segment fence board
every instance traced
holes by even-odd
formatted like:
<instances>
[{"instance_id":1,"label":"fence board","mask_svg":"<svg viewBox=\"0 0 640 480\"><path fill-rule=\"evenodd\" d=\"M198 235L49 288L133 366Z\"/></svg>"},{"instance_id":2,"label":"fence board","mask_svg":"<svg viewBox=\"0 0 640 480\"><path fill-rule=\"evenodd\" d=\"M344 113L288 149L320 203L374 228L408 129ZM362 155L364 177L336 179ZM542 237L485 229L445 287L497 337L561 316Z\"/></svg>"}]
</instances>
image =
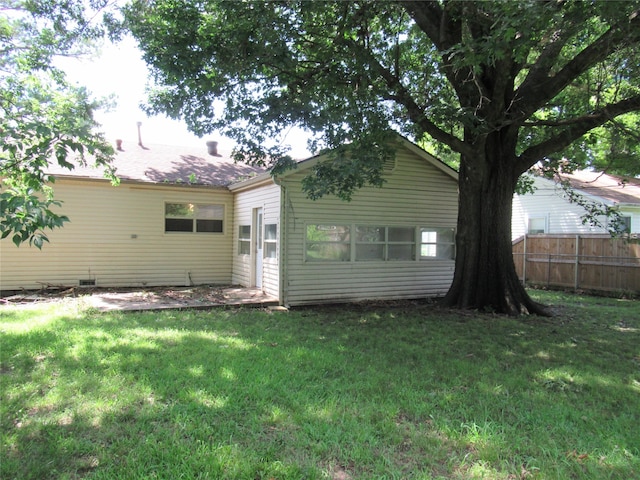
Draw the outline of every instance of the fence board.
<instances>
[{"instance_id":1,"label":"fence board","mask_svg":"<svg viewBox=\"0 0 640 480\"><path fill-rule=\"evenodd\" d=\"M535 234L522 237L513 242L512 250L517 273L522 282L530 284L608 292L621 291L640 293L640 239L636 236L620 238L612 238L608 235L595 234L591 235L564 235Z\"/></svg>"}]
</instances>

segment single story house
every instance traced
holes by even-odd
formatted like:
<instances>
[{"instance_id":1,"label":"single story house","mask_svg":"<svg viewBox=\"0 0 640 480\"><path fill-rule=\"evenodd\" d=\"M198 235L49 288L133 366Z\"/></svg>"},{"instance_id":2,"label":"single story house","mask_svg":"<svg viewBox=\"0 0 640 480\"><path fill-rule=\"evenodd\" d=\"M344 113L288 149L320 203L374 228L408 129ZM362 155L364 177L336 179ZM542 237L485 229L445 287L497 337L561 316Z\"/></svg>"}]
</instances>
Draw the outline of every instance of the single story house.
<instances>
[{"instance_id":1,"label":"single story house","mask_svg":"<svg viewBox=\"0 0 640 480\"><path fill-rule=\"evenodd\" d=\"M286 306L378 299L414 298L444 294L453 279L457 209L457 173L403 137L398 137L395 160L385 165L383 188L365 187L356 192L349 203L330 196L312 202L302 191L301 181L314 165L327 159L323 154L300 162L296 168L276 177L264 171L231 161L229 154L212 142L195 151L177 147L121 144L114 161L121 183L116 188L100 176L102 172L88 168L54 171L56 198L64 202L60 211L71 219L63 228L47 233L50 240L41 250L25 245L16 248L8 238L0 242L0 290L38 289L45 285L116 287L170 286L208 284L230 284L260 288Z\"/></svg>"},{"instance_id":2,"label":"single story house","mask_svg":"<svg viewBox=\"0 0 640 480\"><path fill-rule=\"evenodd\" d=\"M560 184L551 179L535 176L533 180L535 190L534 194L515 195L513 200L512 239L517 239L526 234L571 234L608 233L606 227L593 226L588 223L582 223L586 210L576 202L571 202ZM568 180L574 191L584 199L604 206L616 208L620 214L627 232L634 234L640 233L640 180L632 178L624 178L599 172L583 170L561 176L563 180ZM600 221L602 225L607 225L607 219L601 216Z\"/></svg>"}]
</instances>

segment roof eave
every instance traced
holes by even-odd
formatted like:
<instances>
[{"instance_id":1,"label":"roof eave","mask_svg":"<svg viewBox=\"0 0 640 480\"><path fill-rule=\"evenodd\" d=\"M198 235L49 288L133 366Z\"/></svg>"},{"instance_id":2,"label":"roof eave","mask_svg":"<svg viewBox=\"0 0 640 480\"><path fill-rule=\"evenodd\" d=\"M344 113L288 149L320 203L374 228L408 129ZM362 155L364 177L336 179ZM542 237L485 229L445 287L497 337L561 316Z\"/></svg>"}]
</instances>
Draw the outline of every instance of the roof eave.
<instances>
[{"instance_id":1,"label":"roof eave","mask_svg":"<svg viewBox=\"0 0 640 480\"><path fill-rule=\"evenodd\" d=\"M119 184L142 185L152 187L163 187L184 188L207 189L214 189L227 190L227 185L201 184L182 183L170 182L153 182L137 180L133 179L121 178L119 180ZM101 183L110 182L110 179L91 177L84 177L73 175L67 175L53 174L48 176L55 178L53 180L64 180L78 182L97 182Z\"/></svg>"},{"instance_id":2,"label":"roof eave","mask_svg":"<svg viewBox=\"0 0 640 480\"><path fill-rule=\"evenodd\" d=\"M274 183L274 179L270 172L264 172L248 179L233 183L227 186L228 190L235 192L241 191L246 189L253 188L257 186L261 186L267 184Z\"/></svg>"}]
</instances>

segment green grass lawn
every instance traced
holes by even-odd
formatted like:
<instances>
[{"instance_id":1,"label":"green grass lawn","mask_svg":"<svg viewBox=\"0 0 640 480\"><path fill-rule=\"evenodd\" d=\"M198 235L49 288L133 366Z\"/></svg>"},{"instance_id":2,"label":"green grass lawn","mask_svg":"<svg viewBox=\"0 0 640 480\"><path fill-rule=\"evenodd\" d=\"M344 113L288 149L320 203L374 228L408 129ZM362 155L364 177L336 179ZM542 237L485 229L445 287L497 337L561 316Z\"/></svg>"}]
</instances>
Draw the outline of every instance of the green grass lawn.
<instances>
[{"instance_id":1,"label":"green grass lawn","mask_svg":"<svg viewBox=\"0 0 640 480\"><path fill-rule=\"evenodd\" d=\"M0 479L152 479L439 479L640 479L640 302L586 297L549 292L531 292L539 301L555 306L556 318L506 318L487 314L451 312L423 304L345 306L272 313L250 309L177 312L97 313L72 303L27 308L1 307L0 410L1 440Z\"/></svg>"}]
</instances>

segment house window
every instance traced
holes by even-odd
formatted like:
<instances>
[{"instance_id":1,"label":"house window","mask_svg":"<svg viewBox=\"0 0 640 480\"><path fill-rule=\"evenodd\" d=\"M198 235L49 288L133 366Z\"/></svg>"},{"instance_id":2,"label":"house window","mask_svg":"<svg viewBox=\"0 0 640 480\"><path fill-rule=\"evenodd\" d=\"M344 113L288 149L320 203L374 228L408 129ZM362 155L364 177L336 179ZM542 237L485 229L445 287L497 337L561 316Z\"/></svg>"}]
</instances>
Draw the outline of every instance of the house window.
<instances>
[{"instance_id":1,"label":"house window","mask_svg":"<svg viewBox=\"0 0 640 480\"><path fill-rule=\"evenodd\" d=\"M238 255L250 255L251 249L251 225L239 225L239 234Z\"/></svg>"},{"instance_id":2,"label":"house window","mask_svg":"<svg viewBox=\"0 0 640 480\"><path fill-rule=\"evenodd\" d=\"M209 233L223 233L224 205L195 204L187 203L165 203L165 232L186 232Z\"/></svg>"},{"instance_id":3,"label":"house window","mask_svg":"<svg viewBox=\"0 0 640 480\"><path fill-rule=\"evenodd\" d=\"M264 241L264 258L277 258L277 224L265 224Z\"/></svg>"},{"instance_id":4,"label":"house window","mask_svg":"<svg viewBox=\"0 0 640 480\"><path fill-rule=\"evenodd\" d=\"M415 249L415 228L411 227L356 226L356 261L375 261L398 260L413 260Z\"/></svg>"},{"instance_id":5,"label":"house window","mask_svg":"<svg viewBox=\"0 0 640 480\"><path fill-rule=\"evenodd\" d=\"M618 228L621 233L631 233L631 216L620 216Z\"/></svg>"},{"instance_id":6,"label":"house window","mask_svg":"<svg viewBox=\"0 0 640 480\"><path fill-rule=\"evenodd\" d=\"M306 231L306 244L305 249L307 261L339 261L341 262L350 261L351 257L350 251L351 238L350 227L345 225L308 225Z\"/></svg>"},{"instance_id":7,"label":"house window","mask_svg":"<svg viewBox=\"0 0 640 480\"><path fill-rule=\"evenodd\" d=\"M540 234L546 232L546 218L542 217L537 218L530 218L528 222L528 234Z\"/></svg>"},{"instance_id":8,"label":"house window","mask_svg":"<svg viewBox=\"0 0 640 480\"><path fill-rule=\"evenodd\" d=\"M455 231L451 228L432 228L424 227L420 229L420 259L453 259L455 252Z\"/></svg>"}]
</instances>

